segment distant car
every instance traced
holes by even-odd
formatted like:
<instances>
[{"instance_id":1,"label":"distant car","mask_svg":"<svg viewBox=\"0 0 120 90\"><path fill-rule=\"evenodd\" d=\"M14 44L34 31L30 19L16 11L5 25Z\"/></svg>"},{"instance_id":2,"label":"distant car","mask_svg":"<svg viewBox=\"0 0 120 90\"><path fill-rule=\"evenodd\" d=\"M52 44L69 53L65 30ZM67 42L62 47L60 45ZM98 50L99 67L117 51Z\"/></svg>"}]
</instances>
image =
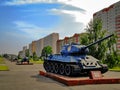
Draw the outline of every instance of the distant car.
<instances>
[{"instance_id":1,"label":"distant car","mask_svg":"<svg viewBox=\"0 0 120 90\"><path fill-rule=\"evenodd\" d=\"M21 62L21 63L26 62L29 64L29 60L28 57L26 57L22 59Z\"/></svg>"},{"instance_id":2,"label":"distant car","mask_svg":"<svg viewBox=\"0 0 120 90\"><path fill-rule=\"evenodd\" d=\"M16 64L19 65L32 65L34 64L29 62L29 58L28 57L24 57L21 61L18 61L18 59Z\"/></svg>"}]
</instances>

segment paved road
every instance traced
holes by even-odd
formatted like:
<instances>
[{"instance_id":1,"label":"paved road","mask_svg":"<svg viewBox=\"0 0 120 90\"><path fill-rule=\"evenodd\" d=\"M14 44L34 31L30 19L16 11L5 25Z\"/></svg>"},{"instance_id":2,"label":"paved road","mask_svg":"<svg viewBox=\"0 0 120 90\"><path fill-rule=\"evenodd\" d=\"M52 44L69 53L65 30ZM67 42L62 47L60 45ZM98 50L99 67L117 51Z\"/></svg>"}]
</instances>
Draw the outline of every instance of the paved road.
<instances>
[{"instance_id":1,"label":"paved road","mask_svg":"<svg viewBox=\"0 0 120 90\"><path fill-rule=\"evenodd\" d=\"M67 86L51 79L49 78L43 77L38 75L39 71L40 70L44 70L42 66L43 65L38 64L30 65L16 65L14 64L16 63L12 62L6 60L6 64L9 66L10 70L11 71L0 71L0 90L102 90L100 89L107 90L120 90L120 84L110 84L88 85L71 86ZM103 76L112 77L120 77L120 72L108 72Z\"/></svg>"}]
</instances>

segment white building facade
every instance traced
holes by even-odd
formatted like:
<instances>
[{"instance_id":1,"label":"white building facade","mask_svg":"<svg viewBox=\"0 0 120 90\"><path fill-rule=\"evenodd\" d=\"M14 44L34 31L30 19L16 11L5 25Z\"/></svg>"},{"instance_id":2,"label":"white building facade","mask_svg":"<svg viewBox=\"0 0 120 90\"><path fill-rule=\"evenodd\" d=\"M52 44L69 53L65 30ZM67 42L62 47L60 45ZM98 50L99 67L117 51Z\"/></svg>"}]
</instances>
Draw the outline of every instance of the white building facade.
<instances>
[{"instance_id":1,"label":"white building facade","mask_svg":"<svg viewBox=\"0 0 120 90\"><path fill-rule=\"evenodd\" d=\"M93 14L93 19L100 18L102 21L102 30L108 30L108 32L116 32L118 37L118 40L116 46L117 49L120 53L120 1L116 3L115 3L110 6L99 11Z\"/></svg>"},{"instance_id":2,"label":"white building facade","mask_svg":"<svg viewBox=\"0 0 120 90\"><path fill-rule=\"evenodd\" d=\"M36 48L35 52L36 50L36 54L39 58L41 55L43 47L44 49L43 43L44 39L40 39L36 41Z\"/></svg>"},{"instance_id":3,"label":"white building facade","mask_svg":"<svg viewBox=\"0 0 120 90\"><path fill-rule=\"evenodd\" d=\"M57 45L56 47L57 41L58 39L59 41L59 34L57 33L53 33L45 37L35 41L32 41L31 45L30 43L29 46L29 50L30 56L32 56L34 52L35 52L38 57L40 57L42 52L42 49L47 46L51 46L52 47L52 51L54 51L51 53L56 54L57 50L56 51Z\"/></svg>"}]
</instances>

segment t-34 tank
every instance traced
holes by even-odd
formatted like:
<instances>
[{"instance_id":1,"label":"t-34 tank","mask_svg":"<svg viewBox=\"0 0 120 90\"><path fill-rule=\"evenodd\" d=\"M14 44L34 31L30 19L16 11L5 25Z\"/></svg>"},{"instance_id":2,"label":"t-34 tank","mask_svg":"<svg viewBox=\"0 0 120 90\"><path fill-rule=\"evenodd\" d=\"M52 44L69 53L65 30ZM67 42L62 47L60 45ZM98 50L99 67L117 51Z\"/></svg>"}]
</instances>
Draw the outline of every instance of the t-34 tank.
<instances>
[{"instance_id":1,"label":"t-34 tank","mask_svg":"<svg viewBox=\"0 0 120 90\"><path fill-rule=\"evenodd\" d=\"M87 74L92 70L98 70L102 72L103 73L107 72L108 70L108 68L106 64L100 64L98 59L95 58L89 55L87 55L88 51L89 51L88 48L93 45L103 41L103 40L107 39L112 36L114 36L112 35L114 34L110 35L104 38L97 41L86 46L85 45L75 44L68 44L64 45L61 51L61 54L58 54L50 55L44 59L44 63L43 65L47 73L48 72L54 73L58 74L65 75L69 76L79 74L77 73L82 74ZM94 50L93 51L94 53Z\"/></svg>"}]
</instances>

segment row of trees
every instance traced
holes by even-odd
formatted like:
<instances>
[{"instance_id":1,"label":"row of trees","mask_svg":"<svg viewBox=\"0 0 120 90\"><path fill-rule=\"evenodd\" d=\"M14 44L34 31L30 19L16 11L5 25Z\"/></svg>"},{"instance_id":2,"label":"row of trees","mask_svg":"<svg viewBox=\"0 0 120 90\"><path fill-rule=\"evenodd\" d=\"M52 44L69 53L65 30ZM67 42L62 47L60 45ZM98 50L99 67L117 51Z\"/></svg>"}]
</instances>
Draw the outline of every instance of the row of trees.
<instances>
[{"instance_id":1,"label":"row of trees","mask_svg":"<svg viewBox=\"0 0 120 90\"><path fill-rule=\"evenodd\" d=\"M29 48L28 50L26 50L25 56L33 59L33 60L37 60L42 59L45 57L47 57L47 55L52 54L52 47L51 46L47 46L43 48L42 51L41 56L39 58L35 52L34 51L32 56L30 56L29 52ZM20 58L19 55L18 57Z\"/></svg>"},{"instance_id":2,"label":"row of trees","mask_svg":"<svg viewBox=\"0 0 120 90\"><path fill-rule=\"evenodd\" d=\"M1 55L0 55L1 58L3 56Z\"/></svg>"},{"instance_id":3,"label":"row of trees","mask_svg":"<svg viewBox=\"0 0 120 90\"><path fill-rule=\"evenodd\" d=\"M100 60L101 60L102 63L107 63L110 68L112 68L112 67L120 64L120 57L117 53L115 44L116 44L117 37L115 33L114 32L114 36L104 41L90 47L89 50L90 51L89 54ZM80 39L81 44L82 44L86 45L96 41L100 39L105 37L105 35L106 37L108 33L111 34L108 32L106 31L108 30L102 30L102 21L99 19L94 19L96 20L91 20L86 28L87 34L84 34Z\"/></svg>"}]
</instances>

